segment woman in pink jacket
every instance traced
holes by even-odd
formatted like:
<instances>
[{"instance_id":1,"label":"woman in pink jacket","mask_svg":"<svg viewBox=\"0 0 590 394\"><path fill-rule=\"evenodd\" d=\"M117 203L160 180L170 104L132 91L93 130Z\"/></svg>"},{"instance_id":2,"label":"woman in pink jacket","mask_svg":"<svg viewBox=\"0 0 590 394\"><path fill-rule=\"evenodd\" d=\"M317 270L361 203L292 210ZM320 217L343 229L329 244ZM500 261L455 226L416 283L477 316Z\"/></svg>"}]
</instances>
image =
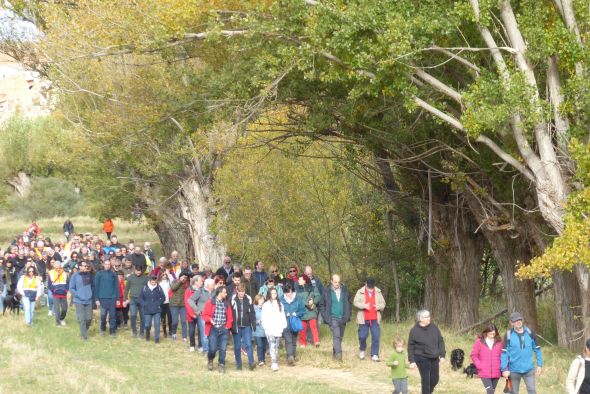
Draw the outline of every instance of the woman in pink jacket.
<instances>
[{"instance_id":1,"label":"woman in pink jacket","mask_svg":"<svg viewBox=\"0 0 590 394\"><path fill-rule=\"evenodd\" d=\"M475 341L471 353L471 358L477 370L479 376L485 388L487 394L493 394L501 376L500 363L502 348L502 341L497 328L494 324L489 324L483 331L481 335Z\"/></svg>"}]
</instances>

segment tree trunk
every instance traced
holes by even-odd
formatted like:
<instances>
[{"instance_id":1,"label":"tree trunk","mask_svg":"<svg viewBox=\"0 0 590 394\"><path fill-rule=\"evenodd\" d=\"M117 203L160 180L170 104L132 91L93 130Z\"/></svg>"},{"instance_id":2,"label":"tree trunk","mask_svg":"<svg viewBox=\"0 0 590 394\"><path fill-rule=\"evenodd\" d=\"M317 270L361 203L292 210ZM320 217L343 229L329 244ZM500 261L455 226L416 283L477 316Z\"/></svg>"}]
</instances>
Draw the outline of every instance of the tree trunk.
<instances>
[{"instance_id":1,"label":"tree trunk","mask_svg":"<svg viewBox=\"0 0 590 394\"><path fill-rule=\"evenodd\" d=\"M446 325L450 325L451 321L451 317L449 297L450 293L449 286L449 268L447 262L443 260L441 255L435 255L429 257L430 267L425 277L424 302L424 308L430 311L438 323Z\"/></svg>"},{"instance_id":2,"label":"tree trunk","mask_svg":"<svg viewBox=\"0 0 590 394\"><path fill-rule=\"evenodd\" d=\"M584 334L586 325L581 319L580 312L581 298L579 292L580 288L575 275L570 272L553 272L552 277L554 285L554 293L556 309L556 318L559 346L566 347L573 351L583 348L585 339Z\"/></svg>"},{"instance_id":3,"label":"tree trunk","mask_svg":"<svg viewBox=\"0 0 590 394\"><path fill-rule=\"evenodd\" d=\"M219 242L217 238L210 230L212 212L209 204L211 192L211 185L207 182L199 182L196 177L191 177L181 182L181 188L177 196L181 210L182 216L188 224L188 230L196 262L202 267L218 268L222 265L225 249Z\"/></svg>"},{"instance_id":4,"label":"tree trunk","mask_svg":"<svg viewBox=\"0 0 590 394\"><path fill-rule=\"evenodd\" d=\"M180 208L176 203L176 207L163 208L161 213L154 219L148 214L148 219L153 223L153 227L160 240L163 251L166 256L170 256L173 251L177 251L182 258L186 258L190 260L194 259L194 252L188 224L180 215Z\"/></svg>"},{"instance_id":5,"label":"tree trunk","mask_svg":"<svg viewBox=\"0 0 590 394\"><path fill-rule=\"evenodd\" d=\"M515 311L522 312L529 327L537 329L537 317L534 293L534 280L518 280L515 276L518 262L527 264L532 257L530 242L527 238L526 223L515 224L510 222L510 226L503 226L499 223L502 212L498 213L498 217L490 216L497 212L497 208L487 199L480 200L477 195L470 189L464 194L472 213L481 225L480 227L491 249L502 277L507 307L510 314Z\"/></svg>"},{"instance_id":6,"label":"tree trunk","mask_svg":"<svg viewBox=\"0 0 590 394\"><path fill-rule=\"evenodd\" d=\"M21 171L14 175L5 181L12 187L19 197L23 197L28 191L31 186L31 179L29 175L22 171Z\"/></svg>"},{"instance_id":7,"label":"tree trunk","mask_svg":"<svg viewBox=\"0 0 590 394\"><path fill-rule=\"evenodd\" d=\"M425 305L430 304L446 314L443 319L434 312L436 321L441 321L453 327L462 327L470 325L478 321L479 313L479 306L480 284L479 277L484 247L483 239L480 234L475 234L476 225L471 215L466 215L456 204L445 204L435 203L432 210L433 222L433 229L436 245L434 252L434 259L437 263L428 277L425 290ZM445 282L440 280L439 274L446 272L448 280L446 289ZM448 311L443 310L439 304L441 301L448 305ZM444 291L448 291L448 302L438 296L445 296ZM429 294L430 290L435 290L435 294ZM431 289L428 284L437 286Z\"/></svg>"}]
</instances>

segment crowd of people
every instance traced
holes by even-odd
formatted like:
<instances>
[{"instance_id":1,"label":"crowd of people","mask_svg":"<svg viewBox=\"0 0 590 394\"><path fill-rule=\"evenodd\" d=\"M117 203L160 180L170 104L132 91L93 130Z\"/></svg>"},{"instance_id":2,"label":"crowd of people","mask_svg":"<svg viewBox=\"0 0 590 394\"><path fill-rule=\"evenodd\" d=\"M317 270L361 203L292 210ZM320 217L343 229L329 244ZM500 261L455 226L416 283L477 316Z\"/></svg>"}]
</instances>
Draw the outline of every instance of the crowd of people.
<instances>
[{"instance_id":1,"label":"crowd of people","mask_svg":"<svg viewBox=\"0 0 590 394\"><path fill-rule=\"evenodd\" d=\"M34 325L36 305L48 305L48 315L53 317L56 327L64 327L69 307L74 306L81 339L87 341L95 309L100 311L100 336L116 336L119 331L130 328L132 336L159 343L162 337L187 342L188 351L201 353L207 357L208 369L225 373L228 339L232 338L236 370L241 370L246 361L248 369L265 366L269 354L271 371L279 369L279 346L283 340L287 365L296 365L298 347L321 347L319 323L328 325L331 332L333 358L340 362L343 358L342 342L346 328L355 311L359 345L358 358L380 362L381 315L387 304L373 277L367 278L363 286L352 295L336 273L326 285L315 275L311 266L300 267L293 263L284 275L275 264L266 271L263 261L257 261L254 267L243 266L227 256L217 271L184 261L175 250L167 257L157 258L148 241L142 247L132 242L123 245L113 231L112 221L102 226L107 236L103 240L98 234L77 234L69 218L63 225L65 242L53 242L44 236L35 222L5 250L0 253L0 309L6 300L17 299L23 311L26 326ZM511 393L517 393L523 379L528 393L535 393L535 376L541 373L543 364L542 355L534 332L524 325L524 317L516 311L510 315L512 327L502 339L495 325L487 326L473 344L471 358L487 393L494 393L500 379L505 377ZM395 393L408 393L407 368L417 368L420 375L422 393L433 393L439 379L439 362L445 362L445 340L426 309L417 313L415 326L410 330L406 354L404 340L395 338L392 353L385 363L390 368ZM590 393L590 366L590 340L584 354L572 363L567 384L569 393ZM366 342L371 335L370 348Z\"/></svg>"}]
</instances>

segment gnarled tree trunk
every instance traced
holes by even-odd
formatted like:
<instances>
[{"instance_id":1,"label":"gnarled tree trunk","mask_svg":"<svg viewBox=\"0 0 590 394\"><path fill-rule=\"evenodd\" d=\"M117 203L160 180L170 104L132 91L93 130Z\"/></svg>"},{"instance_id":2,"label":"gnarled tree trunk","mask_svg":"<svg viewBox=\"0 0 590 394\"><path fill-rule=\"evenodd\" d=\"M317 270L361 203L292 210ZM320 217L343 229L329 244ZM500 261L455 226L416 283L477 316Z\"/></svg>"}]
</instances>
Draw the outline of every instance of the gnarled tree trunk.
<instances>
[{"instance_id":1,"label":"gnarled tree trunk","mask_svg":"<svg viewBox=\"0 0 590 394\"><path fill-rule=\"evenodd\" d=\"M467 214L455 204L434 203L432 208L433 224L433 234L436 240L434 254L432 259L434 263L425 283L425 307L431 309L437 321L448 324L453 327L462 327L470 325L478 321L480 284L479 276L484 247L483 239L480 234L475 234L476 225L471 215Z\"/></svg>"},{"instance_id":2,"label":"gnarled tree trunk","mask_svg":"<svg viewBox=\"0 0 590 394\"><path fill-rule=\"evenodd\" d=\"M525 318L527 326L537 329L537 317L534 293L534 280L518 280L515 276L518 263L528 263L532 257L530 245L531 241L526 239L526 231L517 232L513 224L508 227L499 226L495 219L486 216L496 211L496 207L490 204L488 200L478 200L475 194L468 190L464 195L472 213L481 225L480 227L491 249L497 264L500 270L504 287L504 292L509 313L516 311L521 312ZM487 209L484 210L484 203Z\"/></svg>"},{"instance_id":3,"label":"gnarled tree trunk","mask_svg":"<svg viewBox=\"0 0 590 394\"><path fill-rule=\"evenodd\" d=\"M210 206L211 184L207 182L199 182L197 177L193 176L181 182L181 189L177 196L183 217L187 223L194 256L200 266L216 268L221 266L225 252L225 248L219 242L217 238L210 230L212 210Z\"/></svg>"}]
</instances>

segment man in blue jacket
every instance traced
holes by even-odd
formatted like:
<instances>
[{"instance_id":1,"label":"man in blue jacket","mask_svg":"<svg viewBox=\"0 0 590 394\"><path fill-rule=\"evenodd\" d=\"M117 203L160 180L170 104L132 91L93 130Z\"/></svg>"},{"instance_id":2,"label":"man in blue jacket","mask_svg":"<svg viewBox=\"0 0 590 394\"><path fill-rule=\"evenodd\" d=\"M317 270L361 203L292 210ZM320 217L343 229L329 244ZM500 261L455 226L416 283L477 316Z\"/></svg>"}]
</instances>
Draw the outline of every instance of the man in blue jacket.
<instances>
[{"instance_id":1,"label":"man in blue jacket","mask_svg":"<svg viewBox=\"0 0 590 394\"><path fill-rule=\"evenodd\" d=\"M101 335L104 336L106 332L106 320L108 314L109 320L109 330L111 337L115 337L116 327L116 312L115 303L119 298L119 287L118 278L116 272L111 269L111 260L107 257L103 263L103 270L99 271L95 276L94 284L96 291L96 305L101 308L101 320L100 327Z\"/></svg>"},{"instance_id":2,"label":"man in blue jacket","mask_svg":"<svg viewBox=\"0 0 590 394\"><path fill-rule=\"evenodd\" d=\"M512 389L511 393L518 394L521 379L524 379L528 394L535 394L535 375L541 375L543 364L541 348L538 346L536 336L529 328L524 325L522 313L514 312L510 316L510 321L512 328L505 335L501 357L501 367L502 375L506 378L510 378L512 385ZM536 371L533 359L535 353L537 366Z\"/></svg>"},{"instance_id":3,"label":"man in blue jacket","mask_svg":"<svg viewBox=\"0 0 590 394\"><path fill-rule=\"evenodd\" d=\"M86 261L82 261L79 265L80 271L75 273L70 280L69 289L76 308L76 315L79 322L81 338L86 341L88 338L88 330L90 327L92 320L92 306L95 294L94 283L90 270L89 263Z\"/></svg>"}]
</instances>

